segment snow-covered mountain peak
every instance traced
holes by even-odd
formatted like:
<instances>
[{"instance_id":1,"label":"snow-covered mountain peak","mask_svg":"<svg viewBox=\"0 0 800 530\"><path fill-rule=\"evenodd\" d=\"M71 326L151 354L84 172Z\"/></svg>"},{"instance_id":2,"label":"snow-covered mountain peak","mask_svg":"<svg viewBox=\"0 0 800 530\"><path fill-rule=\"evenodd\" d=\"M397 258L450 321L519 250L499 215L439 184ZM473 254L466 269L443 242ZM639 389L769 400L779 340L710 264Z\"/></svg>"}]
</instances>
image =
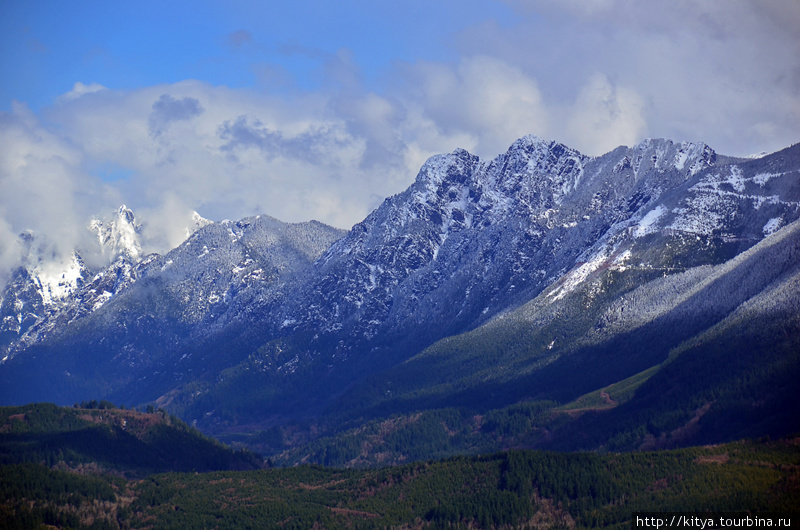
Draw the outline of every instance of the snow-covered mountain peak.
<instances>
[{"instance_id":1,"label":"snow-covered mountain peak","mask_svg":"<svg viewBox=\"0 0 800 530\"><path fill-rule=\"evenodd\" d=\"M583 175L585 165L590 158L573 149L554 141L546 141L532 135L528 135L514 142L507 152L497 157L490 163L485 175L487 186L483 189L492 188L500 191L507 198L513 198L522 195L529 207L536 208L559 204L565 195L576 188Z\"/></svg>"},{"instance_id":2,"label":"snow-covered mountain peak","mask_svg":"<svg viewBox=\"0 0 800 530\"><path fill-rule=\"evenodd\" d=\"M90 230L95 232L102 254L112 261L122 254L135 262L139 260L142 254L140 239L141 226L137 222L133 211L122 204L111 219L102 220L97 218L92 219L89 226Z\"/></svg>"},{"instance_id":3,"label":"snow-covered mountain peak","mask_svg":"<svg viewBox=\"0 0 800 530\"><path fill-rule=\"evenodd\" d=\"M117 217L120 221L122 223L129 225L135 225L135 217L132 210L123 204L118 208L117 212Z\"/></svg>"},{"instance_id":4,"label":"snow-covered mountain peak","mask_svg":"<svg viewBox=\"0 0 800 530\"><path fill-rule=\"evenodd\" d=\"M514 141L508 151L513 151L523 149L547 149L556 142L554 142L545 140L533 134L528 134Z\"/></svg>"},{"instance_id":5,"label":"snow-covered mountain peak","mask_svg":"<svg viewBox=\"0 0 800 530\"><path fill-rule=\"evenodd\" d=\"M456 149L451 154L433 156L423 165L416 179L417 197L419 202L429 202L434 195L452 201L462 202L462 192L469 188L472 196L484 195L483 208L520 193L544 193L559 202L561 197L576 187L583 173L583 167L590 158L575 150L554 141L546 141L534 135L527 135L515 141L506 152L489 161L484 161L462 149Z\"/></svg>"},{"instance_id":6,"label":"snow-covered mountain peak","mask_svg":"<svg viewBox=\"0 0 800 530\"><path fill-rule=\"evenodd\" d=\"M191 218L191 225L187 227L186 231L187 233L186 237L189 237L200 229L214 222L203 217L197 212L193 211Z\"/></svg>"},{"instance_id":7,"label":"snow-covered mountain peak","mask_svg":"<svg viewBox=\"0 0 800 530\"><path fill-rule=\"evenodd\" d=\"M507 151L495 158L494 163L501 160L506 162L515 161L521 161L527 166L529 170L544 169L549 169L549 165L561 158L565 156L580 159L584 159L588 158L577 151L555 141L548 141L534 135L527 135L515 141L514 141Z\"/></svg>"},{"instance_id":8,"label":"snow-covered mountain peak","mask_svg":"<svg viewBox=\"0 0 800 530\"><path fill-rule=\"evenodd\" d=\"M676 143L671 140L662 138L656 139L649 138L642 141L634 146L631 150L634 154L634 160L627 162L633 167L635 172L639 174L642 170L653 169L663 171L675 169L684 173L688 176L692 176L716 163L716 152L709 146L702 142L684 142Z\"/></svg>"},{"instance_id":9,"label":"snow-covered mountain peak","mask_svg":"<svg viewBox=\"0 0 800 530\"><path fill-rule=\"evenodd\" d=\"M34 283L38 288L45 306L55 305L68 299L82 284L86 268L80 256L73 252L69 259L64 262L58 261L41 261L30 268L30 275Z\"/></svg>"},{"instance_id":10,"label":"snow-covered mountain peak","mask_svg":"<svg viewBox=\"0 0 800 530\"><path fill-rule=\"evenodd\" d=\"M471 154L467 151L459 148L448 154L435 155L429 158L422 166L416 178L416 183L429 192L434 192L441 187L443 182L447 180L458 180L463 181L471 175L473 168L480 163L479 157Z\"/></svg>"}]
</instances>

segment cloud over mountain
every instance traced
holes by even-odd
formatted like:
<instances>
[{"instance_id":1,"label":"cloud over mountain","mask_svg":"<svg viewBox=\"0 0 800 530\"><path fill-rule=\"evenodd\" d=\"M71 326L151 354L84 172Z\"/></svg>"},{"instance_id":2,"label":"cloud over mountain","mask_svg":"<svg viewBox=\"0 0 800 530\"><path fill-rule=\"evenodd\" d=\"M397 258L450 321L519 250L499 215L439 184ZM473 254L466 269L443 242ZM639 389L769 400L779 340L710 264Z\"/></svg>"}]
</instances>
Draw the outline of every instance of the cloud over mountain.
<instances>
[{"instance_id":1,"label":"cloud over mountain","mask_svg":"<svg viewBox=\"0 0 800 530\"><path fill-rule=\"evenodd\" d=\"M176 246L181 230L166 234L164 221L186 219L194 209L213 220L265 213L286 221L315 219L347 229L390 196L406 188L428 156L461 147L488 159L500 153L516 138L529 133L563 142L592 157L648 136L707 142L721 153L742 156L761 151L773 151L796 142L800 133L800 7L793 2L737 0L723 3L595 1L510 0L496 4L460 4L457 14L448 2L424 10L417 3L398 8L355 10L349 4L317 12L297 34L304 37L271 42L269 30L276 19L242 18L243 6L229 14L234 20L207 43L213 50L195 46L199 56L181 64L207 65L196 70L134 82L124 77L114 81L74 67L66 73L70 81L51 84L63 91L40 106L16 102L0 114L0 190L1 262L14 262L13 235L29 228L49 235L55 252L74 247L84 235L86 219L126 203L140 213L153 251ZM315 41L309 27L336 14L345 25L370 21L371 44L343 37ZM103 64L102 72L116 72L129 57L115 57L111 40L103 47L86 51L85 64ZM5 66L10 81L22 79L13 64L30 64L33 72L48 70L35 61L64 51L45 38L48 52L28 57L22 52ZM175 48L163 48L163 64L173 64ZM194 25L174 29L193 32L188 37L200 39ZM228 76L203 76L217 67ZM249 71L251 83L240 82Z\"/></svg>"}]
</instances>

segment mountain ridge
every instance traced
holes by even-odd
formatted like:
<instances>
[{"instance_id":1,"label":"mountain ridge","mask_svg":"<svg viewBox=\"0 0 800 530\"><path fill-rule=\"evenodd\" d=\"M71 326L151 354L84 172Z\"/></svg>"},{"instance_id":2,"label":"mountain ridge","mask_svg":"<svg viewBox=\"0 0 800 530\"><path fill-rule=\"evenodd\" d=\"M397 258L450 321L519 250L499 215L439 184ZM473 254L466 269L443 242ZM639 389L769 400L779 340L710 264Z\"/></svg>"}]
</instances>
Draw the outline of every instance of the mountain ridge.
<instances>
[{"instance_id":1,"label":"mountain ridge","mask_svg":"<svg viewBox=\"0 0 800 530\"><path fill-rule=\"evenodd\" d=\"M0 366L0 376L8 385L0 395L2 401L46 395L69 402L89 393L123 403L157 402L211 433L282 425L294 421L336 421L342 407L375 381L390 374L439 341L481 328L539 298L542 306L582 303L588 308L541 343L544 352L558 353L564 336L585 325L614 330L614 311L637 286L666 275L670 289L690 289L704 266L720 266L800 218L800 144L761 158L748 160L724 157L705 144L652 139L590 158L563 145L528 136L515 141L508 151L487 162L463 150L429 158L407 190L390 198L347 233L315 223L288 225L264 216L204 226L172 252L140 262L141 277L117 297L60 334L35 343ZM579 388L589 392L592 374L582 374L583 382L557 399L573 399ZM524 374L490 363L486 370L511 374L520 390ZM599 322L584 322L601 304L609 310ZM652 302L638 308L642 315L660 311ZM657 359L644 356L639 362L645 370ZM511 336L502 342L511 350L520 347ZM45 390L38 381L46 374L51 382ZM694 271L680 282L672 281L688 271ZM469 383L460 395L469 396Z\"/></svg>"}]
</instances>

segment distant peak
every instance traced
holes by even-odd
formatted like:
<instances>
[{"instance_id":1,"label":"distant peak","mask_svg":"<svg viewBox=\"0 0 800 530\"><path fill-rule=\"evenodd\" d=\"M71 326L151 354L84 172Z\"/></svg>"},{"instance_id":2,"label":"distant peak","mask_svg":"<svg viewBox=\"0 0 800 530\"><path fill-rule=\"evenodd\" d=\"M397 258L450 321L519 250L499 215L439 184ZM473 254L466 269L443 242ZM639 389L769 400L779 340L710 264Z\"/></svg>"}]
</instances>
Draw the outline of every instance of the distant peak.
<instances>
[{"instance_id":1,"label":"distant peak","mask_svg":"<svg viewBox=\"0 0 800 530\"><path fill-rule=\"evenodd\" d=\"M479 163L480 161L479 157L470 153L464 149L458 148L449 154L442 154L431 156L422 166L416 178L416 182L421 183L425 183L430 187L437 187L449 175L455 173L465 174L469 172L469 167Z\"/></svg>"},{"instance_id":2,"label":"distant peak","mask_svg":"<svg viewBox=\"0 0 800 530\"><path fill-rule=\"evenodd\" d=\"M577 160L583 160L588 158L577 150L554 140L546 140L531 134L518 139L510 146L507 152L499 157L523 158L528 159L549 160L553 161L564 158L571 158Z\"/></svg>"},{"instance_id":3,"label":"distant peak","mask_svg":"<svg viewBox=\"0 0 800 530\"><path fill-rule=\"evenodd\" d=\"M192 225L189 229L193 232L203 227L213 223L214 222L203 217L197 212L193 210L191 218Z\"/></svg>"},{"instance_id":4,"label":"distant peak","mask_svg":"<svg viewBox=\"0 0 800 530\"><path fill-rule=\"evenodd\" d=\"M716 152L704 142L693 142L685 141L679 143L669 139L661 138L649 138L641 141L633 147L632 151L639 153L639 156L645 156L646 152L651 154L645 158L650 158L654 167L661 170L674 168L692 175L714 164L716 160Z\"/></svg>"},{"instance_id":5,"label":"distant peak","mask_svg":"<svg viewBox=\"0 0 800 530\"><path fill-rule=\"evenodd\" d=\"M683 151L692 150L702 150L710 147L705 142L691 141L687 141L677 142L667 138L646 138L633 146L632 150L638 150L642 151L654 148L667 148L674 147Z\"/></svg>"},{"instance_id":6,"label":"distant peak","mask_svg":"<svg viewBox=\"0 0 800 530\"><path fill-rule=\"evenodd\" d=\"M646 150L656 145L666 142L672 143L672 142L663 138L645 138L631 148L638 151Z\"/></svg>"},{"instance_id":7,"label":"distant peak","mask_svg":"<svg viewBox=\"0 0 800 530\"><path fill-rule=\"evenodd\" d=\"M201 216L197 211L193 211L192 214L192 220L200 224L208 224L213 222Z\"/></svg>"},{"instance_id":8,"label":"distant peak","mask_svg":"<svg viewBox=\"0 0 800 530\"><path fill-rule=\"evenodd\" d=\"M465 149L461 148L455 148L451 154L452 155L458 157L467 157L472 156L470 152Z\"/></svg>"},{"instance_id":9,"label":"distant peak","mask_svg":"<svg viewBox=\"0 0 800 530\"><path fill-rule=\"evenodd\" d=\"M511 149L529 147L548 147L555 142L545 140L533 134L528 134L514 141L510 148Z\"/></svg>"},{"instance_id":10,"label":"distant peak","mask_svg":"<svg viewBox=\"0 0 800 530\"><path fill-rule=\"evenodd\" d=\"M142 252L139 236L140 227L137 223L133 211L123 204L115 211L116 215L106 220L95 218L91 220L89 227L96 235L102 253L112 260L122 255L126 255L134 261L138 261Z\"/></svg>"},{"instance_id":11,"label":"distant peak","mask_svg":"<svg viewBox=\"0 0 800 530\"><path fill-rule=\"evenodd\" d=\"M118 208L117 213L117 217L122 221L128 224L133 225L135 224L135 216L132 210L127 207L127 206L123 204Z\"/></svg>"}]
</instances>

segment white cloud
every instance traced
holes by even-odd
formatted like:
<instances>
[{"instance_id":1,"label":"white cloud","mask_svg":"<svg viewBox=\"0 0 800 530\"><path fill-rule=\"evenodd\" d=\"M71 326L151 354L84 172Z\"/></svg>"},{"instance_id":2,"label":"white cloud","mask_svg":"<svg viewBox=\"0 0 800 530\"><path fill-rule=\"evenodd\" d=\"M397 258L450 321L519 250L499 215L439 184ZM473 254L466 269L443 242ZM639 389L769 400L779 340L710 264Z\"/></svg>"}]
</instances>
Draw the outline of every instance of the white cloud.
<instances>
[{"instance_id":1,"label":"white cloud","mask_svg":"<svg viewBox=\"0 0 800 530\"><path fill-rule=\"evenodd\" d=\"M48 236L58 254L86 244L86 224L91 216L104 217L123 202L133 209L143 226L145 251L166 252L185 238L185 226L193 209L214 221L264 213L289 222L313 219L346 228L361 220L386 197L407 188L427 156L464 146L488 157L505 150L514 139L535 130L546 131L547 117L535 82L514 67L487 57L468 58L455 67L438 63L411 64L403 74L406 82L420 83L422 90L384 95L360 89L356 82L358 75L343 52L335 61L336 80L349 73L326 92L273 95L192 81L121 91L76 84L72 91L44 110L41 119L22 106L4 115L1 160L3 226L16 233L29 228ZM104 183L109 167L118 178Z\"/></svg>"},{"instance_id":2,"label":"white cloud","mask_svg":"<svg viewBox=\"0 0 800 530\"><path fill-rule=\"evenodd\" d=\"M601 74L593 76L582 89L571 111L566 132L569 144L588 154L595 156L603 154L620 145L633 145L643 138L646 133L647 125L643 116L644 104L641 97L632 89L612 86L606 77Z\"/></svg>"},{"instance_id":3,"label":"white cloud","mask_svg":"<svg viewBox=\"0 0 800 530\"><path fill-rule=\"evenodd\" d=\"M79 81L74 84L74 85L72 90L59 97L59 101L67 101L76 99L84 95L106 90L106 87L97 83L91 83L87 85Z\"/></svg>"},{"instance_id":4,"label":"white cloud","mask_svg":"<svg viewBox=\"0 0 800 530\"><path fill-rule=\"evenodd\" d=\"M183 202L175 193L169 192L163 196L161 201L151 206L146 206L137 210L135 214L142 228L141 241L144 253L159 252L174 248L184 241L191 232L186 230L192 227L193 221L192 217L194 210Z\"/></svg>"},{"instance_id":5,"label":"white cloud","mask_svg":"<svg viewBox=\"0 0 800 530\"><path fill-rule=\"evenodd\" d=\"M9 280L10 272L19 264L22 257L21 249L17 238L17 234L5 219L5 213L0 208L0 243L0 274L0 286L3 286Z\"/></svg>"},{"instance_id":6,"label":"white cloud","mask_svg":"<svg viewBox=\"0 0 800 530\"><path fill-rule=\"evenodd\" d=\"M95 178L90 173L100 166L117 168L128 177L108 184L138 213L150 217L149 230L162 225L164 233L148 235L155 251L174 243L180 230L167 228L167 220L194 210L211 219L236 218L263 213L291 222L314 219L345 228L362 219L386 197L407 188L427 156L465 146L489 157L505 150L515 139L534 130L546 131L547 119L535 82L514 68L485 56L464 60L456 67L433 63L413 65L405 72L407 82L421 82L422 91L384 95L360 90L350 82L324 93L296 93L281 96L212 86L195 80L128 91L103 90L66 100L45 111L46 122L54 124L53 139L74 147L75 166L84 172L83 178Z\"/></svg>"},{"instance_id":7,"label":"white cloud","mask_svg":"<svg viewBox=\"0 0 800 530\"><path fill-rule=\"evenodd\" d=\"M407 69L405 82L409 84L407 95L403 96L409 107L418 107L420 113L431 120L443 135L463 138L467 136L471 139L468 145L457 145L482 155L490 157L506 150L513 141L526 134L532 133L546 137L549 132L549 119L536 80L526 74L520 69L500 60L486 56L475 56L462 59L456 67L441 63L419 63Z\"/></svg>"},{"instance_id":8,"label":"white cloud","mask_svg":"<svg viewBox=\"0 0 800 530\"><path fill-rule=\"evenodd\" d=\"M192 81L126 91L105 90L59 100L58 104L44 111L45 122L23 107L3 116L5 140L1 151L4 221L17 232L29 227L50 234L66 249L77 242L90 215L102 216L123 202L132 207L144 224L147 250L164 252L185 238L183 222L193 210L217 220L265 213L289 222L316 219L345 228L362 219L388 195L403 190L415 177L406 165L405 149L398 123L403 119L402 106L371 93L344 95L297 94L279 98L246 90L234 90ZM102 183L102 168L114 167L123 179ZM61 219L61 224L44 222L51 217ZM41 214L39 207L59 214Z\"/></svg>"},{"instance_id":9,"label":"white cloud","mask_svg":"<svg viewBox=\"0 0 800 530\"><path fill-rule=\"evenodd\" d=\"M633 91L641 97L648 135L683 140L703 140L724 154L743 155L756 151L773 151L792 144L800 138L800 3L777 0L730 0L722 3L691 0L655 0L647 2L624 0L604 0L593 2L542 0L507 0L519 15L512 25L485 24L469 29L458 40L460 51L465 54L485 53L516 67L537 82L548 110L557 112L574 104L589 78L600 73L614 86ZM556 122L552 134L560 140L569 140L569 134L561 139Z\"/></svg>"},{"instance_id":10,"label":"white cloud","mask_svg":"<svg viewBox=\"0 0 800 530\"><path fill-rule=\"evenodd\" d=\"M82 224L87 221L91 208L106 201L113 193L104 185L81 170L81 152L70 143L42 127L35 115L22 104L15 104L11 112L0 113L0 208L2 231L2 246L6 249L16 246L16 235L26 230L33 230L41 237L39 244L47 252L60 257L66 256L90 236ZM2 253L7 261L15 253L5 250Z\"/></svg>"}]
</instances>

